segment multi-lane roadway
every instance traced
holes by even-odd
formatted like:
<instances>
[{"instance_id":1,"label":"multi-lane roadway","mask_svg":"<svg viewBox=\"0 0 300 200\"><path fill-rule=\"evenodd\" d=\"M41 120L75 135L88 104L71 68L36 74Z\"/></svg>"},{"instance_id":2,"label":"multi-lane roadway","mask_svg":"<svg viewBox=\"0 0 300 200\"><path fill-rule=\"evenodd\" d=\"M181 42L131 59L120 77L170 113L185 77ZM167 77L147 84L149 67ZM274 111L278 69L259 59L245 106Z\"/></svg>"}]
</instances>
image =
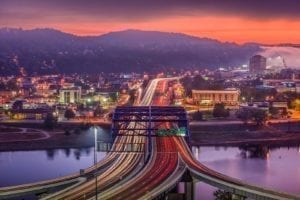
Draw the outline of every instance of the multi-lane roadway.
<instances>
[{"instance_id":1,"label":"multi-lane roadway","mask_svg":"<svg viewBox=\"0 0 300 200\"><path fill-rule=\"evenodd\" d=\"M120 137L117 137L111 152L100 164L97 168L104 168L100 165L103 163L107 163L107 160L113 160L112 164L103 171L99 171L102 172L96 175L98 176L97 181L98 191L100 191L99 198L102 199L109 194L116 194L111 192L117 189L114 188L122 187L124 182L123 180L127 180L127 176L132 178L129 180L134 180L134 177L141 177L141 172L144 173L144 169L150 169L149 166L155 165L150 172L157 171L156 168L158 164L154 158L159 157L159 164L161 164L160 160L164 160L164 156L165 154L161 153L161 156L152 155L149 162L145 167L143 160L144 157L142 153L134 152L127 152L124 150L125 146L115 144L124 144L132 142L131 139L136 143L146 143L146 138L140 136L132 135L133 133L130 131L127 132L124 132L124 136ZM65 190L57 193L45 198L46 199L54 198L57 199L85 199L94 198L96 190L95 187L95 181L91 179L77 187L69 190ZM167 81L175 78L169 78L161 82L161 79L155 79L151 81L147 88L145 93L139 105L150 105L154 97L157 92L157 88L158 83L163 83L165 89ZM136 129L141 125L132 122L129 124L129 128ZM168 150L163 148L160 152L166 152ZM154 144L154 148L161 148L159 145L155 147L155 141ZM173 162L177 163L177 159L173 159ZM166 144L167 147L175 145ZM125 153L120 153L123 149ZM174 154L170 157L178 156ZM169 141L165 141L164 143L169 143ZM140 135L143 135L142 130ZM161 145L160 141L157 142ZM168 158L171 155L167 155ZM176 164L173 166L176 167Z\"/></svg>"},{"instance_id":2,"label":"multi-lane roadway","mask_svg":"<svg viewBox=\"0 0 300 200\"><path fill-rule=\"evenodd\" d=\"M86 174L93 173L97 169L95 176L99 177L97 182L99 194L97 199L152 199L157 196L173 187L179 180L186 169L189 169L194 177L210 183L214 185L233 190L238 193L246 196L259 197L263 197L267 199L300 199L299 197L266 189L248 184L241 181L216 172L204 166L195 159L192 154L184 139L180 137L171 136L165 137L152 137L152 150L148 162L144 162L144 157L142 153L138 152L126 152L124 145L116 145L129 143L133 141L137 143L144 143L146 146L147 138L139 136L130 131L126 131L122 137L117 137L111 151L105 158L96 165L86 170ZM153 105L165 106L170 104L170 95L168 92L168 81L172 80L177 78L169 78L165 79L155 79L150 82L142 99L138 104L146 106ZM95 199L95 181L93 176L88 176L87 180L80 182L74 187L70 187L46 197L45 199ZM74 175L47 182L46 183L60 182L68 180L72 180L79 177L78 173ZM131 121L128 128L135 129L139 129L140 124ZM173 124L166 122L160 126L167 128L172 128ZM141 130L139 134L144 135ZM43 186L42 182L39 186Z\"/></svg>"},{"instance_id":3,"label":"multi-lane roadway","mask_svg":"<svg viewBox=\"0 0 300 200\"><path fill-rule=\"evenodd\" d=\"M222 188L228 189L238 195L251 197L255 199L300 199L296 196L252 185L219 173L208 168L197 161L191 152L186 142L182 137L169 136L167 137L155 137L153 138L155 146L153 149L152 158L146 166L134 177L125 184L115 188L114 192L103 193L103 199L152 199L172 187L179 181L184 171L183 169L189 169L193 177ZM168 80L160 80L155 84L156 88L151 96L152 100L150 105L157 105L162 106L170 104L170 95L168 94L167 87ZM164 123L162 126L166 128L171 128L172 124L168 123ZM183 163L183 167L179 166Z\"/></svg>"}]
</instances>

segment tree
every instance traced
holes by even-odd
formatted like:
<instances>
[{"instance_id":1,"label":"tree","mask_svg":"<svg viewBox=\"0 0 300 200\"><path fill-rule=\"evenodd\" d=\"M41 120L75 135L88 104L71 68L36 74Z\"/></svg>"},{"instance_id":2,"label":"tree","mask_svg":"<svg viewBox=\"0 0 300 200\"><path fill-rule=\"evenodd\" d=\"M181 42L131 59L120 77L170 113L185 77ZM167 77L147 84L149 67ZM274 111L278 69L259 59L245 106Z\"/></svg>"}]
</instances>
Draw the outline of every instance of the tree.
<instances>
[{"instance_id":1,"label":"tree","mask_svg":"<svg viewBox=\"0 0 300 200\"><path fill-rule=\"evenodd\" d=\"M67 128L64 133L67 137L68 136L71 134L69 130Z\"/></svg>"},{"instance_id":2,"label":"tree","mask_svg":"<svg viewBox=\"0 0 300 200\"><path fill-rule=\"evenodd\" d=\"M133 90L129 90L128 95L129 93L129 101L132 105L135 101L136 93L136 90L132 89Z\"/></svg>"},{"instance_id":3,"label":"tree","mask_svg":"<svg viewBox=\"0 0 300 200\"><path fill-rule=\"evenodd\" d=\"M229 115L229 110L226 109L224 104L222 103L218 103L214 105L213 112L213 116L216 117L228 117Z\"/></svg>"},{"instance_id":4,"label":"tree","mask_svg":"<svg viewBox=\"0 0 300 200\"><path fill-rule=\"evenodd\" d=\"M52 113L47 113L47 114L44 120L44 124L45 128L50 129L52 129L56 126L57 122L57 118L55 117L54 116Z\"/></svg>"},{"instance_id":5,"label":"tree","mask_svg":"<svg viewBox=\"0 0 300 200\"><path fill-rule=\"evenodd\" d=\"M16 80L9 80L6 85L7 89L10 90L15 91L19 89L19 87L16 82Z\"/></svg>"},{"instance_id":6,"label":"tree","mask_svg":"<svg viewBox=\"0 0 300 200\"><path fill-rule=\"evenodd\" d=\"M203 116L202 112L198 111L192 114L192 118L193 120L197 120L198 121L203 120Z\"/></svg>"},{"instance_id":7,"label":"tree","mask_svg":"<svg viewBox=\"0 0 300 200\"><path fill-rule=\"evenodd\" d=\"M239 110L236 112L236 114L237 118L241 120L246 124L252 119L252 114L250 109L243 108Z\"/></svg>"},{"instance_id":8,"label":"tree","mask_svg":"<svg viewBox=\"0 0 300 200\"><path fill-rule=\"evenodd\" d=\"M239 89L241 90L241 94L240 96L245 98L246 101L250 101L251 99L255 101L265 101L267 97L275 97L277 96L277 92L276 89L272 88L273 89L257 89L256 87L252 86L243 86Z\"/></svg>"},{"instance_id":9,"label":"tree","mask_svg":"<svg viewBox=\"0 0 300 200\"><path fill-rule=\"evenodd\" d=\"M256 125L263 125L267 119L267 114L265 110L259 109L253 109L252 111L252 115L253 119L256 123Z\"/></svg>"},{"instance_id":10,"label":"tree","mask_svg":"<svg viewBox=\"0 0 300 200\"><path fill-rule=\"evenodd\" d=\"M300 111L300 100L298 99L294 99L296 100L292 101L291 106L294 110L299 111Z\"/></svg>"},{"instance_id":11,"label":"tree","mask_svg":"<svg viewBox=\"0 0 300 200\"><path fill-rule=\"evenodd\" d=\"M74 131L75 134L79 135L81 132L80 128L76 128Z\"/></svg>"},{"instance_id":12,"label":"tree","mask_svg":"<svg viewBox=\"0 0 300 200\"><path fill-rule=\"evenodd\" d=\"M116 102L118 99L118 94L119 96L118 92L114 92L116 93L112 93L110 96L110 100L113 102Z\"/></svg>"},{"instance_id":13,"label":"tree","mask_svg":"<svg viewBox=\"0 0 300 200\"><path fill-rule=\"evenodd\" d=\"M269 111L272 116L280 114L279 113L279 109L275 107L271 107L270 106Z\"/></svg>"},{"instance_id":14,"label":"tree","mask_svg":"<svg viewBox=\"0 0 300 200\"><path fill-rule=\"evenodd\" d=\"M214 192L215 200L232 200L232 193L225 191L218 189L220 190L218 190Z\"/></svg>"},{"instance_id":15,"label":"tree","mask_svg":"<svg viewBox=\"0 0 300 200\"><path fill-rule=\"evenodd\" d=\"M84 111L84 104L83 103L79 103L78 105L77 103L77 110L82 111Z\"/></svg>"},{"instance_id":16,"label":"tree","mask_svg":"<svg viewBox=\"0 0 300 200\"><path fill-rule=\"evenodd\" d=\"M281 116L282 118L289 117L289 113L290 114L287 110L288 109L284 108L281 113Z\"/></svg>"},{"instance_id":17,"label":"tree","mask_svg":"<svg viewBox=\"0 0 300 200\"><path fill-rule=\"evenodd\" d=\"M103 111L101 106L99 104L95 109L93 114L95 118L96 117L99 117L102 113Z\"/></svg>"},{"instance_id":18,"label":"tree","mask_svg":"<svg viewBox=\"0 0 300 200\"><path fill-rule=\"evenodd\" d=\"M107 115L109 120L111 120L113 117L113 113L111 112Z\"/></svg>"},{"instance_id":19,"label":"tree","mask_svg":"<svg viewBox=\"0 0 300 200\"><path fill-rule=\"evenodd\" d=\"M201 75L197 75L193 77L191 77L187 76L181 79L181 82L185 90L187 96L191 97L192 95L192 90L194 89L198 90L205 89L216 90L223 89L224 87L224 83L223 85L222 81L217 81L205 80Z\"/></svg>"},{"instance_id":20,"label":"tree","mask_svg":"<svg viewBox=\"0 0 300 200\"><path fill-rule=\"evenodd\" d=\"M64 116L64 117L68 119L68 120L72 118L76 118L74 117L76 116L74 111L71 109L69 108L65 111Z\"/></svg>"},{"instance_id":21,"label":"tree","mask_svg":"<svg viewBox=\"0 0 300 200\"><path fill-rule=\"evenodd\" d=\"M255 122L257 126L258 125L263 125L267 119L267 112L264 110L257 108L243 108L238 111L237 110L236 117L243 121L246 125L250 120Z\"/></svg>"},{"instance_id":22,"label":"tree","mask_svg":"<svg viewBox=\"0 0 300 200\"><path fill-rule=\"evenodd\" d=\"M146 88L149 82L149 79L144 79L142 84L142 88Z\"/></svg>"},{"instance_id":23,"label":"tree","mask_svg":"<svg viewBox=\"0 0 300 200\"><path fill-rule=\"evenodd\" d=\"M12 108L14 110L22 110L23 108L23 101L21 100L17 100L13 103Z\"/></svg>"},{"instance_id":24,"label":"tree","mask_svg":"<svg viewBox=\"0 0 300 200\"><path fill-rule=\"evenodd\" d=\"M0 90L5 90L6 88L6 84L5 86L4 82L0 82Z\"/></svg>"}]
</instances>

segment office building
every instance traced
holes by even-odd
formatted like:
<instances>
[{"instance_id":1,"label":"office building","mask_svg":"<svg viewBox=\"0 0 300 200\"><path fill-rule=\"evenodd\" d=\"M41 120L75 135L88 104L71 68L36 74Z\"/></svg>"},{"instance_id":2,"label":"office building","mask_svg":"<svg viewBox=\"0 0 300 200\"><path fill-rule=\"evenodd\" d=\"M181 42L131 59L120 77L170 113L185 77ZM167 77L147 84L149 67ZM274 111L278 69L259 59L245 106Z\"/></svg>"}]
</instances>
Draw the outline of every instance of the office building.
<instances>
[{"instance_id":1,"label":"office building","mask_svg":"<svg viewBox=\"0 0 300 200\"><path fill-rule=\"evenodd\" d=\"M79 87L71 87L69 88L64 88L60 89L59 94L59 102L63 104L76 103L78 103L81 99L81 88Z\"/></svg>"},{"instance_id":2,"label":"office building","mask_svg":"<svg viewBox=\"0 0 300 200\"><path fill-rule=\"evenodd\" d=\"M192 97L195 104L200 105L213 105L217 103L223 103L228 106L237 106L239 103L239 99L240 91L236 89L228 89L224 90L192 90Z\"/></svg>"},{"instance_id":3,"label":"office building","mask_svg":"<svg viewBox=\"0 0 300 200\"><path fill-rule=\"evenodd\" d=\"M267 62L266 58L260 55L256 55L250 58L249 68L249 71L252 73L261 73L265 71L266 69L266 60Z\"/></svg>"}]
</instances>

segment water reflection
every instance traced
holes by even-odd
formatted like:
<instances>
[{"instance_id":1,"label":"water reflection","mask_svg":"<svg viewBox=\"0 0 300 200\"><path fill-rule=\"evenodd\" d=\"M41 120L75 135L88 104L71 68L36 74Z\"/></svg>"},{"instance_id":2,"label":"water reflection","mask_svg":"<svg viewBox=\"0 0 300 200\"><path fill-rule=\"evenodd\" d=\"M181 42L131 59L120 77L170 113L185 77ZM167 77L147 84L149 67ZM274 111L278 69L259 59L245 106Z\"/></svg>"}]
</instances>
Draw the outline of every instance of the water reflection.
<instances>
[{"instance_id":1,"label":"water reflection","mask_svg":"<svg viewBox=\"0 0 300 200\"><path fill-rule=\"evenodd\" d=\"M71 149L64 149L47 150L37 151L25 151L3 152L0 155L0 187L8 186L13 185L27 183L49 179L71 174L77 172L81 169L87 168L93 165L94 159L93 148ZM102 160L106 154L102 152L97 152L97 160Z\"/></svg>"},{"instance_id":2,"label":"water reflection","mask_svg":"<svg viewBox=\"0 0 300 200\"><path fill-rule=\"evenodd\" d=\"M70 156L71 150L69 148L65 148L64 151L65 154L67 158Z\"/></svg>"},{"instance_id":3,"label":"water reflection","mask_svg":"<svg viewBox=\"0 0 300 200\"><path fill-rule=\"evenodd\" d=\"M56 150L52 149L48 149L50 150L46 150L46 153L48 160L54 160L54 158L56 154Z\"/></svg>"},{"instance_id":4,"label":"water reflection","mask_svg":"<svg viewBox=\"0 0 300 200\"><path fill-rule=\"evenodd\" d=\"M284 147L280 146L262 145L243 145L238 147L193 147L192 150L196 158L203 164L214 170L239 179L244 180L250 183L269 188L277 189L289 193L300 194L300 187L299 189L300 181L300 145L288 146ZM197 192L202 191L197 195L199 199L203 199L203 193L210 193L209 198L206 194L206 199L213 199L213 192L211 187L201 184L201 187L197 186ZM215 192L218 189L214 189Z\"/></svg>"},{"instance_id":5,"label":"water reflection","mask_svg":"<svg viewBox=\"0 0 300 200\"><path fill-rule=\"evenodd\" d=\"M74 157L77 159L75 160L80 160L81 152L82 151L78 149L74 151Z\"/></svg>"},{"instance_id":6,"label":"water reflection","mask_svg":"<svg viewBox=\"0 0 300 200\"><path fill-rule=\"evenodd\" d=\"M260 145L254 145L250 146L243 146L239 147L240 151L241 151L240 154L241 157L246 159L247 158L256 158L265 159L269 158L270 154L270 148L268 146Z\"/></svg>"},{"instance_id":7,"label":"water reflection","mask_svg":"<svg viewBox=\"0 0 300 200\"><path fill-rule=\"evenodd\" d=\"M79 160L83 153L87 156L91 156L90 155L92 151L90 150L93 148L82 148L73 150L73 151L69 148L65 148L60 150L63 151L66 158L69 158L70 155L73 154L75 159L78 160ZM45 152L49 161L54 160L56 156L60 156L58 154L58 150L54 149L48 149L50 150L46 150ZM1 156L1 152L0 154Z\"/></svg>"},{"instance_id":8,"label":"water reflection","mask_svg":"<svg viewBox=\"0 0 300 200\"><path fill-rule=\"evenodd\" d=\"M22 151L0 152L0 187L35 182L71 174L77 172L81 169L87 168L94 164L94 147L89 147L87 148L83 148L77 149L73 148L55 149L32 151ZM84 134L84 142L94 140L94 129L82 130L77 134ZM97 127L98 137L101 139L106 138L110 138L110 131L99 127ZM100 161L105 157L106 153L101 152L97 152L97 160Z\"/></svg>"},{"instance_id":9,"label":"water reflection","mask_svg":"<svg viewBox=\"0 0 300 200\"><path fill-rule=\"evenodd\" d=\"M239 147L221 146L214 146L206 147L194 146L192 147L192 151L195 156L195 157L199 157L202 151L206 152L207 150L211 150L211 149L215 152L221 152L226 153L226 152L232 155L231 153L232 149L237 149L239 150L237 155L245 159L249 158L249 159L253 158L257 158L266 160L271 156L271 152L283 148L288 150L297 148L298 153L300 153L300 144L296 145L284 146L285 147L279 146L274 146L259 144L255 144L257 145L240 145Z\"/></svg>"},{"instance_id":10,"label":"water reflection","mask_svg":"<svg viewBox=\"0 0 300 200\"><path fill-rule=\"evenodd\" d=\"M91 151L90 148L84 148L84 150L87 156L90 155Z\"/></svg>"}]
</instances>

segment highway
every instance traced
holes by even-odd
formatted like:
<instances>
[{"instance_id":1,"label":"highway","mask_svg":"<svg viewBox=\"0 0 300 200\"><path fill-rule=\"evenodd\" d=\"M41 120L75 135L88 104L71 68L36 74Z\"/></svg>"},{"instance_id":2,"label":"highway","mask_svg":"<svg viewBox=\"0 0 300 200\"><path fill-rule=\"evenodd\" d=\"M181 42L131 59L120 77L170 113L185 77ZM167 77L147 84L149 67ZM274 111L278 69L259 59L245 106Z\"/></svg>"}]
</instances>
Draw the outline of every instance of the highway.
<instances>
[{"instance_id":1,"label":"highway","mask_svg":"<svg viewBox=\"0 0 300 200\"><path fill-rule=\"evenodd\" d=\"M119 143L122 144L129 142L134 138L134 142L145 142L145 138L141 137L137 138L132 136L126 137L117 137L115 142L112 148L113 151L109 152L106 157L95 165L85 170L83 176L91 177L96 169L101 175L97 178L103 180L108 180L103 184L98 183L101 188L108 185L111 185L117 181L115 177L119 177L126 176L135 166L135 164L139 164L139 161L143 159L143 155L139 154L128 154L114 153L123 151L125 147L121 145L114 145ZM71 182L78 183L76 182L82 183L82 178L79 172L71 175L45 181L8 187L4 187L0 188L0 199L4 199L15 196L27 194L34 192L41 192L45 191L49 188L66 185ZM83 186L77 187L74 192L75 194L78 190L82 190L78 194L85 198L89 195L94 195L95 187L93 180L90 180ZM56 193L44 198L45 199L58 199L60 198L64 199L71 191L68 190L74 189L72 186L65 189L61 192ZM153 94L153 89L151 89L156 87L157 81L151 81L149 85L150 90L146 94L147 98L152 98ZM144 98L141 103L143 104L147 104L148 100ZM84 186L88 187L91 189L89 191L83 190ZM130 124L131 128L135 128L134 123ZM127 169L127 163L130 163L131 169L129 166ZM130 135L130 132L125 134ZM124 167L126 170L122 171ZM120 171L124 173L117 173ZM136 103L140 103L138 100Z\"/></svg>"},{"instance_id":2,"label":"highway","mask_svg":"<svg viewBox=\"0 0 300 200\"><path fill-rule=\"evenodd\" d=\"M124 153L118 153L123 151L125 147L121 145L115 145L119 143L123 144L127 142L128 144L132 140L137 143L145 143L147 138L136 136L129 136L132 134L130 131L123 134L126 136L116 138L117 141L114 143L113 148L109 155L102 162L113 159L114 160L111 166L110 166L104 171L98 174L98 187L100 192L106 189L113 189L118 183L122 183L122 179L124 179L129 176L133 176L134 174L138 172L137 168L146 169L143 165L143 161L144 155L141 153L128 152ZM51 195L51 198L47 197L43 199L47 199L87 199L95 196L95 181L92 179L75 188L70 188L70 190ZM144 96L139 104L140 105L150 105L157 88L157 86L161 79L153 79L147 88ZM130 123L130 128L138 128L138 126L134 123ZM100 193L98 197L102 199L104 194ZM166 80L171 80L175 78L169 78Z\"/></svg>"},{"instance_id":3,"label":"highway","mask_svg":"<svg viewBox=\"0 0 300 200\"><path fill-rule=\"evenodd\" d=\"M140 165L135 161L140 159L132 153L125 153L126 161L121 161L117 167L113 168L108 174L106 178L100 179L104 176L99 174L99 188L102 188L99 199L151 199L174 186L179 180L187 167L192 173L194 177L204 180L222 188L231 189L246 192L242 194L255 196L256 195L262 196L268 199L299 199L298 197L291 195L255 186L219 173L208 168L197 161L192 154L184 139L180 137L172 137L153 137L153 150L149 162L145 165ZM171 79L155 79L150 83L142 100L140 105L159 105L161 106L170 104L170 99L167 91L168 89L167 84ZM91 194L83 197L89 199L94 199L93 193L94 189L92 186L95 183L91 182L87 187L83 188L83 193L88 194L88 189ZM77 195L62 199L78 199L78 188L75 189ZM132 178L117 182L116 177L130 177ZM173 124L165 123L160 126L163 128L170 128ZM132 170L138 165L140 170ZM132 122L130 126L138 128ZM107 183L114 182L108 188ZM134 175L129 173L135 171ZM128 135L131 132L123 134Z\"/></svg>"},{"instance_id":4,"label":"highway","mask_svg":"<svg viewBox=\"0 0 300 200\"><path fill-rule=\"evenodd\" d=\"M186 166L192 173L193 177L206 182L215 186L220 187L224 189L228 189L241 195L251 197L255 199L257 198L274 199L300 199L300 196L293 195L262 187L263 186L256 186L245 182L222 174L210 169L199 162L195 159L191 151L183 137L166 137L175 143L176 149L179 153L179 159L182 159ZM156 102L159 105L169 105L168 98L161 97L158 101L153 103L155 106ZM166 92L166 83L164 82L161 87L158 85L158 89L160 87L160 93L163 94ZM179 182L179 175L174 177L178 179L172 182ZM148 195L149 199L154 197L154 195ZM168 183L164 183L159 186L156 189L160 188L163 185ZM142 199L146 199L147 195L145 195ZM156 191L156 194L160 194L159 191ZM178 173L180 173L177 168ZM162 189L160 192L163 192ZM166 188L162 188L165 190Z\"/></svg>"},{"instance_id":5,"label":"highway","mask_svg":"<svg viewBox=\"0 0 300 200\"><path fill-rule=\"evenodd\" d=\"M238 190L246 196L253 196L253 198L259 197L260 199L262 196L266 199L281 199L279 200L288 199L300 199L299 196L289 194L275 190L265 188L261 186L256 186L234 178L222 174L210 169L197 161L194 157L188 146L183 138L173 137L174 140L180 153L180 156L184 161L194 177L198 178L203 181L203 180L212 183L216 186L226 188L226 189L230 188L236 190Z\"/></svg>"},{"instance_id":6,"label":"highway","mask_svg":"<svg viewBox=\"0 0 300 200\"><path fill-rule=\"evenodd\" d=\"M177 150L176 145L172 139L167 137L156 137L152 139L154 144L153 153L149 162L138 174L126 183L126 185L120 185L119 187L115 187L113 191L108 190L103 192L101 195L101 199L130 199L145 199L145 195L150 193L153 191L173 174L173 172L177 170L178 162L178 154ZM151 91L151 101L147 99L147 103L151 102L151 105L162 105L169 104L169 99L162 96L158 96L154 95L161 92L165 92L167 88L167 80L160 80L151 83L155 84L152 87L148 87L149 91ZM163 128L170 128L170 124L166 123L160 126Z\"/></svg>"},{"instance_id":7,"label":"highway","mask_svg":"<svg viewBox=\"0 0 300 200\"><path fill-rule=\"evenodd\" d=\"M191 152L184 138L180 137L172 137L156 137L154 138L156 146L153 150L152 158L142 171L130 180L124 185L116 188L112 191L108 191L103 193L102 199L151 199L172 188L180 179L185 169L189 169L195 178L206 182L224 189L227 189L243 196L249 196L255 199L257 198L274 199L300 199L297 196L284 193L249 184L222 174L208 168L197 161ZM164 95L152 95L153 99L151 105L168 105L170 104L167 91L167 81L161 80L157 83L156 94L166 94ZM166 123L161 126L170 129L172 124Z\"/></svg>"},{"instance_id":8,"label":"highway","mask_svg":"<svg viewBox=\"0 0 300 200\"><path fill-rule=\"evenodd\" d=\"M121 160L118 159L116 163L110 168L106 171L98 176L98 185L101 189L100 198L103 199L106 194L116 194L109 191L118 188L118 183L120 186L122 185L119 177L125 178L126 176L130 176L132 172L136 172L136 170L132 170L137 166L141 166L142 155L137 153L130 153L129 152L120 155ZM150 173L152 173L160 175L161 179L157 179L157 176L153 177L154 178L146 182L150 183L154 180L162 180L166 178L176 167L177 160L177 154L172 150L174 149L168 150L168 148L173 148L176 146L173 144L169 144L173 141L166 139L161 139L164 141L160 142L161 138L159 138L152 144L159 144L155 147L159 149L162 148L159 152L162 152L158 155L152 155L150 160L147 166L143 167L141 171L142 172L135 176L130 180L135 180L135 177L139 180L143 179L143 175ZM94 187L95 185L93 180L91 180L86 183L59 196L56 196L57 199L83 199L93 197L95 189ZM151 103L156 91L161 86L157 86L161 79L156 79L151 81L141 102L140 105L148 105ZM166 160L171 159L174 165L167 166L167 161L164 166L171 169L168 172L161 175L161 172L166 171L156 166L160 166L162 160ZM168 79L162 83L162 87L165 91L167 80L172 80L173 79ZM131 128L138 128L135 123L130 123ZM146 139L142 137L138 137L139 142ZM171 154L165 154L169 151L174 153ZM150 189L150 187L142 187L145 189ZM130 135L130 132L128 132L123 134ZM129 199L131 194L127 193ZM163 143L163 148L159 145ZM141 194L145 193L142 189ZM135 193L134 200L136 197L137 193ZM131 186L127 182L126 185ZM127 189L125 191L133 191ZM129 136L127 136L127 138L132 138ZM134 138L138 138L135 135ZM136 183L139 184L139 181ZM148 167L153 166L155 167ZM113 187L111 186L116 185Z\"/></svg>"},{"instance_id":9,"label":"highway","mask_svg":"<svg viewBox=\"0 0 300 200\"><path fill-rule=\"evenodd\" d=\"M77 183L76 187L69 187L59 192L49 195L43 199L72 199L76 200L85 199L95 199L95 180L93 174L95 168L99 169L97 174L98 180L97 184L99 193L98 199L152 199L173 188L180 179L185 171L189 169L194 179L203 181L215 186L232 191L241 195L250 196L254 198L277 199L300 199L300 197L252 185L219 173L208 168L197 161L193 156L183 137L174 136L156 137L152 137L152 150L148 162L145 162L143 153L139 152L126 152L126 143L136 142L144 144L140 150L143 151L147 143L147 138L143 136L133 135L133 131L123 131L124 136L117 137L111 151L106 157L95 166L90 167L85 171L87 179ZM168 82L179 78L153 79L146 89L144 96L141 101L136 103L144 106L155 105L162 106L171 104L170 99L171 95L168 91ZM80 178L79 174L75 174L70 176L35 184L41 187L51 183L60 183ZM138 124L134 122L130 122L127 128L138 129L144 124ZM176 125L166 122L159 125L162 128L170 129ZM30 183L28 187L24 186L22 187L30 189ZM140 135L145 134L141 130ZM7 191L14 191L12 189Z\"/></svg>"}]
</instances>

